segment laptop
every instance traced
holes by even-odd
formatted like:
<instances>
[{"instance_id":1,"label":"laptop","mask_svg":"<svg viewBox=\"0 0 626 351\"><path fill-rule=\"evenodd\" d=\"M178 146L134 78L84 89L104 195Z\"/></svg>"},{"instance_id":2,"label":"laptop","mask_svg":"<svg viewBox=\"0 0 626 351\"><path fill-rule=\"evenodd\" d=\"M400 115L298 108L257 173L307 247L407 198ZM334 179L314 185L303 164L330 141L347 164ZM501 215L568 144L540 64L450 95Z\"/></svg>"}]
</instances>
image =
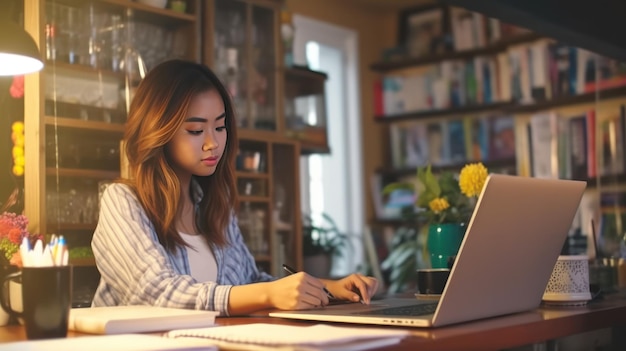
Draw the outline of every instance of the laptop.
<instances>
[{"instance_id":1,"label":"laptop","mask_svg":"<svg viewBox=\"0 0 626 351\"><path fill-rule=\"evenodd\" d=\"M340 322L411 327L435 327L532 310L539 306L546 286L558 257L564 244L587 183L580 181L536 178L506 175L490 174L478 200L444 290L438 301L419 300L415 298L385 298L372 301L370 305L355 303L328 306L310 310L269 312L269 316L274 317L331 322Z\"/></svg>"}]
</instances>

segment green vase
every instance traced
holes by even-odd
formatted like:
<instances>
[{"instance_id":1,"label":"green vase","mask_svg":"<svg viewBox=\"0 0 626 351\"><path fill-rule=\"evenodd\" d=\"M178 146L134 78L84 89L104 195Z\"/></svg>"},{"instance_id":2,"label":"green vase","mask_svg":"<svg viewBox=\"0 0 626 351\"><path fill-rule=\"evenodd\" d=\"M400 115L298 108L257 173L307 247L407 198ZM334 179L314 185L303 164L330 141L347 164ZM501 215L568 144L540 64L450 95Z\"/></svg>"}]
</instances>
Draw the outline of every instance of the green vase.
<instances>
[{"instance_id":1,"label":"green vase","mask_svg":"<svg viewBox=\"0 0 626 351\"><path fill-rule=\"evenodd\" d=\"M453 223L446 224L433 224L429 226L427 244L430 255L431 267L434 268L450 268L451 263L458 252L462 240L465 232L465 225Z\"/></svg>"}]
</instances>

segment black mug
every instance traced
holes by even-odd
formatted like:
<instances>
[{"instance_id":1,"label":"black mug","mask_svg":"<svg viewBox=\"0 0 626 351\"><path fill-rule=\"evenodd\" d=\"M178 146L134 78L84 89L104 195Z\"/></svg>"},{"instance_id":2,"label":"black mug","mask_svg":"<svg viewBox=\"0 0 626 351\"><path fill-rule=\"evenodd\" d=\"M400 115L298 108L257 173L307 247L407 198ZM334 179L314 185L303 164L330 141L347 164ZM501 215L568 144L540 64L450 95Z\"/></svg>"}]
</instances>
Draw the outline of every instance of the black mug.
<instances>
[{"instance_id":1,"label":"black mug","mask_svg":"<svg viewBox=\"0 0 626 351\"><path fill-rule=\"evenodd\" d=\"M7 275L2 281L2 289L0 289L0 305L11 316L22 319L25 326L27 338L32 339L58 338L67 336L69 314L71 306L72 278L72 266L50 266L48 267L23 267L20 272ZM17 312L11 308L10 296L3 296L9 290L4 288L11 280L20 281L22 285L22 312Z\"/></svg>"},{"instance_id":2,"label":"black mug","mask_svg":"<svg viewBox=\"0 0 626 351\"><path fill-rule=\"evenodd\" d=\"M448 279L450 273L450 269L442 268L436 268L432 269L417 269L417 287L419 295L437 295L442 294Z\"/></svg>"}]
</instances>

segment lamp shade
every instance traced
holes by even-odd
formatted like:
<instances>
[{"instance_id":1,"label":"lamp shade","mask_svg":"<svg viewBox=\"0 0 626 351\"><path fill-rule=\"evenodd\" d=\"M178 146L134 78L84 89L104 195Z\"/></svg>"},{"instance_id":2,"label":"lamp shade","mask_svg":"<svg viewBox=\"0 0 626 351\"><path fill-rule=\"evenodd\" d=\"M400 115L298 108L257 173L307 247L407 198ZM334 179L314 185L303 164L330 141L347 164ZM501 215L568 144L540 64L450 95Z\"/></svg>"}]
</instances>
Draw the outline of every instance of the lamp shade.
<instances>
[{"instance_id":1,"label":"lamp shade","mask_svg":"<svg viewBox=\"0 0 626 351\"><path fill-rule=\"evenodd\" d=\"M11 21L4 20L0 22L0 76L9 76L26 74L38 71L43 68L43 63L37 45L31 36L21 27Z\"/></svg>"}]
</instances>

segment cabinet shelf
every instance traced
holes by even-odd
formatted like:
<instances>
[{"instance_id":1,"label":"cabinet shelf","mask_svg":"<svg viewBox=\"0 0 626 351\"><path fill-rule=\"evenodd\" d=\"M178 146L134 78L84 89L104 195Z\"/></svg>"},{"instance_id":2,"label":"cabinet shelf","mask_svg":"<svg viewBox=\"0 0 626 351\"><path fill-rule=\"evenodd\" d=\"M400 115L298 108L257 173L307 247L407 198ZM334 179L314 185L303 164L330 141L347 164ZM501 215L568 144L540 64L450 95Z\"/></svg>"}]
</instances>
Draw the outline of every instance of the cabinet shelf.
<instances>
[{"instance_id":1,"label":"cabinet shelf","mask_svg":"<svg viewBox=\"0 0 626 351\"><path fill-rule=\"evenodd\" d=\"M128 0L98 0L93 3L98 9L102 9L111 12L122 12L128 9L134 10L134 17L139 21L162 25L170 26L179 24L193 23L197 21L196 14L181 13L165 8L164 9ZM84 0L58 0L55 2L76 7L81 7L85 5Z\"/></svg>"},{"instance_id":2,"label":"cabinet shelf","mask_svg":"<svg viewBox=\"0 0 626 351\"><path fill-rule=\"evenodd\" d=\"M245 202L264 203L268 203L270 202L270 198L269 197L261 196L247 196L243 195L245 196L239 196L239 201L241 202Z\"/></svg>"},{"instance_id":3,"label":"cabinet shelf","mask_svg":"<svg viewBox=\"0 0 626 351\"><path fill-rule=\"evenodd\" d=\"M270 256L268 255L253 255L256 262L271 262L272 260Z\"/></svg>"},{"instance_id":4,"label":"cabinet shelf","mask_svg":"<svg viewBox=\"0 0 626 351\"><path fill-rule=\"evenodd\" d=\"M61 117L45 116L45 124L51 126L57 125L57 126L70 128L90 130L102 132L108 132L122 134L124 133L125 126L121 124L101 122L99 121L88 121L72 118Z\"/></svg>"},{"instance_id":5,"label":"cabinet shelf","mask_svg":"<svg viewBox=\"0 0 626 351\"><path fill-rule=\"evenodd\" d=\"M72 64L60 61L54 60L47 60L44 69L46 72L54 74L54 70L60 70L77 74L84 75L103 76L115 78L121 80L124 78L124 74L121 72L115 72L111 70L103 69L98 69L88 66L80 64Z\"/></svg>"},{"instance_id":6,"label":"cabinet shelf","mask_svg":"<svg viewBox=\"0 0 626 351\"><path fill-rule=\"evenodd\" d=\"M47 227L54 230L59 232L64 231L91 231L95 230L97 223L48 223Z\"/></svg>"},{"instance_id":7,"label":"cabinet shelf","mask_svg":"<svg viewBox=\"0 0 626 351\"><path fill-rule=\"evenodd\" d=\"M513 36L493 43L484 47L467 50L457 51L439 54L418 58L408 58L390 61L386 61L374 63L369 67L374 71L384 73L400 69L417 67L425 65L434 64L439 62L448 60L465 59L480 55L486 55L495 54L505 50L508 46L534 41L545 37L535 33L528 33L526 34Z\"/></svg>"},{"instance_id":8,"label":"cabinet shelf","mask_svg":"<svg viewBox=\"0 0 626 351\"><path fill-rule=\"evenodd\" d=\"M240 179L269 179L269 174L267 173L255 172L237 171L236 173L236 177Z\"/></svg>"},{"instance_id":9,"label":"cabinet shelf","mask_svg":"<svg viewBox=\"0 0 626 351\"><path fill-rule=\"evenodd\" d=\"M298 82L293 84L288 84L286 94L291 97L299 96L314 95L322 91L326 80L327 80L327 74L318 71L314 71L305 66L294 66L284 69L285 77L287 82Z\"/></svg>"},{"instance_id":10,"label":"cabinet shelf","mask_svg":"<svg viewBox=\"0 0 626 351\"><path fill-rule=\"evenodd\" d=\"M94 266L96 265L95 260L95 258L90 257L88 258L70 258L69 260L69 264L73 266Z\"/></svg>"},{"instance_id":11,"label":"cabinet shelf","mask_svg":"<svg viewBox=\"0 0 626 351\"><path fill-rule=\"evenodd\" d=\"M103 179L103 180L110 179L120 178L120 171L94 170L85 169L65 168L61 168L47 167L46 170L46 176L56 176L57 174L62 177L75 177L80 178Z\"/></svg>"}]
</instances>

